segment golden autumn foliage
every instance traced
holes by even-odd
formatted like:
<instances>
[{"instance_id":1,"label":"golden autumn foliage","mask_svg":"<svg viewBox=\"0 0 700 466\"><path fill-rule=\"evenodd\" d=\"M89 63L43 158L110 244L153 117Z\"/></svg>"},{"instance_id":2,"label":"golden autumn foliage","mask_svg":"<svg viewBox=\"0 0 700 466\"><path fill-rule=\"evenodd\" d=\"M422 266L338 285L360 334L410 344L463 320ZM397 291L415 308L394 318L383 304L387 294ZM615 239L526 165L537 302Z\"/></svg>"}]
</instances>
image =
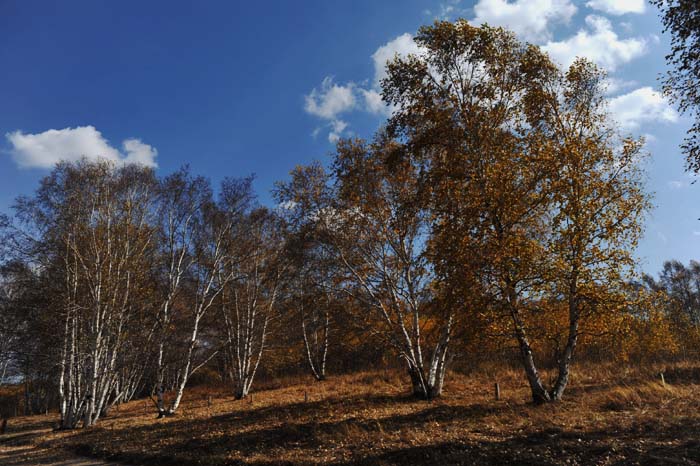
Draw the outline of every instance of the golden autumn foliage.
<instances>
[{"instance_id":1,"label":"golden autumn foliage","mask_svg":"<svg viewBox=\"0 0 700 466\"><path fill-rule=\"evenodd\" d=\"M372 139L340 139L327 167L319 162L293 169L288 180L276 184L274 209L257 205L250 178L224 180L216 197L209 181L184 169L161 179L151 170L88 162L60 165L45 179L35 195L18 202L17 224L27 226L29 259L17 259L30 288L46 289L46 296L0 300L1 309L32 310L43 317L21 321L26 328L60 327L58 332L24 331L36 349L22 356L47 355L41 364L26 363L18 372L39 382L43 408L59 404L65 427L89 426L124 401L150 394L160 415L174 415L188 383L227 382L237 398L248 397L256 374L267 384L308 371L320 382L328 375L400 367L413 396L424 399L440 398L449 373L481 370L491 364L518 364L531 400L538 404L562 400L576 362L657 363L700 356L700 264L667 263L658 280L638 274L635 252L652 199L645 186L645 141L623 133L608 114L604 71L583 58L562 70L539 47L524 43L508 30L458 21L423 26L415 37L417 52L389 62L381 93L393 112ZM622 393L610 406L625 405L640 394ZM7 283L22 281L0 268Z\"/></svg>"},{"instance_id":2,"label":"golden autumn foliage","mask_svg":"<svg viewBox=\"0 0 700 466\"><path fill-rule=\"evenodd\" d=\"M514 35L500 28L474 27L461 20L421 28L416 38L422 53L390 63L388 76L383 83L384 97L398 109L388 124L393 137L404 144L403 155L421 166L428 189L424 190L433 218L430 254L440 279L471 322L474 316L488 320L492 333L514 337L536 402L560 399L568 381L570 364L580 336L608 331L608 314L622 311L622 288L634 271L633 251L641 234L642 219L650 203L643 184L641 141L620 137L606 113L603 85L604 74L585 59L576 61L568 70L560 71L540 49L518 41ZM541 340L552 346L559 373L551 387L546 387L537 370L537 359L550 357L535 354L535 341Z\"/></svg>"}]
</instances>

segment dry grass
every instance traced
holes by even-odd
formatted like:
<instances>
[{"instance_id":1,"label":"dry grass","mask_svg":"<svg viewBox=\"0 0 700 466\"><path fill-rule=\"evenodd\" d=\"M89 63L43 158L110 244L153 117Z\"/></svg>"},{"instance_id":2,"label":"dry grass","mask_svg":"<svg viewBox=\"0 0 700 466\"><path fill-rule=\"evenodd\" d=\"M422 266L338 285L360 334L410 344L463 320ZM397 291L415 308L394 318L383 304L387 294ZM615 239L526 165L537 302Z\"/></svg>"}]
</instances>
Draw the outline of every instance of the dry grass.
<instances>
[{"instance_id":1,"label":"dry grass","mask_svg":"<svg viewBox=\"0 0 700 466\"><path fill-rule=\"evenodd\" d=\"M549 406L532 406L520 371L496 368L469 375L451 374L443 398L432 402L416 401L407 396L408 388L403 374L380 372L337 377L322 383L293 379L294 385L257 392L251 401L237 401L223 393L199 388L190 392L179 416L157 420L150 401L137 401L124 406L89 431L46 432L55 416L13 419L6 441L36 441L44 448L67 448L84 454L137 464L167 465L300 464L505 464L534 465L563 464L700 464L700 366L680 364L668 367L635 368L608 365L577 368L565 401ZM498 379L503 397L498 402L493 399L493 383ZM667 384L662 385L658 372L664 371ZM209 395L214 397L210 407L207 401ZM35 430L44 428L39 438Z\"/></svg>"}]
</instances>

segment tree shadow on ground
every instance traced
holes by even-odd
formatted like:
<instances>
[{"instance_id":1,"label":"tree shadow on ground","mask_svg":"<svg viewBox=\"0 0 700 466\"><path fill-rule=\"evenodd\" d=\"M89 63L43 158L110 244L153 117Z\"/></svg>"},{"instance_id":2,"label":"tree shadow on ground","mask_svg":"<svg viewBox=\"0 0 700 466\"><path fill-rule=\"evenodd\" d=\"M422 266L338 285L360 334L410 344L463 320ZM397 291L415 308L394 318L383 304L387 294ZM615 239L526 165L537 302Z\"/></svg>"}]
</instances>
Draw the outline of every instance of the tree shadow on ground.
<instances>
[{"instance_id":1,"label":"tree shadow on ground","mask_svg":"<svg viewBox=\"0 0 700 466\"><path fill-rule=\"evenodd\" d=\"M117 466L117 463L108 463L99 459L79 457L74 456L62 451L37 449L33 447L5 449L7 450L0 450L0 463L4 466L36 466L40 465L45 466L108 466L110 465Z\"/></svg>"},{"instance_id":2,"label":"tree shadow on ground","mask_svg":"<svg viewBox=\"0 0 700 466\"><path fill-rule=\"evenodd\" d=\"M81 454L143 464L180 465L191 457L193 465L197 459L206 456L210 461L206 464L231 464L226 458L232 452L245 458L267 450L277 450L307 452L342 439L359 436L371 438L401 431L422 429L426 422L448 424L466 420L472 421L506 408L504 404L488 406L484 405L457 406L417 401L409 396L381 396L334 399L259 408L235 412L204 419L175 419L168 422L123 429L91 429L68 441L70 447ZM360 409L371 409L399 403L415 403L418 410L405 414L373 418L351 415L341 420L326 421L328 412L349 412ZM160 451L153 449L145 454L141 448L135 451L123 442L132 442L137 438L140 445L160 445ZM233 425L235 432L230 432Z\"/></svg>"},{"instance_id":3,"label":"tree shadow on ground","mask_svg":"<svg viewBox=\"0 0 700 466\"><path fill-rule=\"evenodd\" d=\"M607 464L619 466L628 465L661 465L680 464L687 465L700 464L700 443L691 441L676 446L656 447L641 451L614 451L605 446L596 447L582 446L577 449L565 446L542 443L530 443L527 438L496 442L460 443L444 443L426 446L404 448L343 463L334 463L337 466L426 465L460 465L545 466L568 465Z\"/></svg>"},{"instance_id":4,"label":"tree shadow on ground","mask_svg":"<svg viewBox=\"0 0 700 466\"><path fill-rule=\"evenodd\" d=\"M490 402L456 405L448 400L420 401L408 395L338 396L306 402L291 402L257 407L242 400L233 405L231 412L205 418L182 415L134 427L98 426L57 442L47 442L45 446L63 445L80 454L137 464L166 466L194 464L217 465L251 464L259 465L320 463L334 457L337 465L440 464L508 465L611 464L700 464L700 419L676 413L666 418L645 417L631 424L600 423L588 422L579 416L581 424L565 428L552 426L547 420L550 413L561 419L577 406L569 402L537 408L525 403ZM525 428L489 428L490 419L503 421L531 419ZM317 453L319 449L332 450L332 455L326 456ZM418 445L410 440L414 433L421 437ZM694 374L672 375L684 380ZM612 414L628 420L626 412ZM437 429L434 436L426 435L433 428ZM573 399L577 398L576 391L571 391Z\"/></svg>"},{"instance_id":5,"label":"tree shadow on ground","mask_svg":"<svg viewBox=\"0 0 700 466\"><path fill-rule=\"evenodd\" d=\"M700 465L700 422L696 420L689 422L680 419L676 424L664 425L647 423L627 429L587 432L549 428L497 441L459 442L450 442L431 445L403 448L336 464L338 466L406 465L438 464L443 465L513 465L533 466L607 464L619 466L628 465Z\"/></svg>"},{"instance_id":6,"label":"tree shadow on ground","mask_svg":"<svg viewBox=\"0 0 700 466\"><path fill-rule=\"evenodd\" d=\"M249 460L245 458L269 450L298 451L303 454L361 431L370 441L400 431L424 429L434 421L440 424L464 421L477 422L483 417L508 408L504 405L485 406L476 404L467 407L426 404L425 408L411 413L373 419L348 418L340 421L317 421L277 423L270 427L255 428L270 422L280 408L267 408L221 416L201 421L177 421L161 426L145 426L129 433L148 445L165 435L185 440L171 444L166 450L148 455L95 450L86 437L77 447L80 453L141 464L166 465L200 464L198 460L205 456L209 465L253 464L258 466L277 464L307 464L308 458L296 462ZM382 465L399 464L406 465L435 464L513 465L612 464L616 465L639 464L700 464L700 421L680 418L673 423L656 423L649 421L623 429L583 431L548 428L495 440L466 440L462 442L447 442L368 453L358 453L358 458L334 463L343 466ZM238 427L250 429L228 435L225 430L213 435L200 435L203 427L215 432L231 423L241 423ZM285 407L294 411L315 410L329 402L317 402L307 406L302 404ZM176 431L186 428L192 435L184 436ZM239 460L230 460L230 452L236 452ZM113 435L118 438L123 432L114 431Z\"/></svg>"}]
</instances>

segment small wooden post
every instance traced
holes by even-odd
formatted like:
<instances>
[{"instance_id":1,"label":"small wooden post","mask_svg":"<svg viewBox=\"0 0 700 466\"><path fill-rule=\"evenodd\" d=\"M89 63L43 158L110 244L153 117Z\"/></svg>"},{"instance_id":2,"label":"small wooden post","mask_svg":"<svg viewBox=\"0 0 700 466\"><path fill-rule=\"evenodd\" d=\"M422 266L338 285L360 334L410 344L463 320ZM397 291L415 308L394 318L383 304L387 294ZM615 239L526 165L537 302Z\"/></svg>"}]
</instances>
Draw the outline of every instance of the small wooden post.
<instances>
[{"instance_id":1,"label":"small wooden post","mask_svg":"<svg viewBox=\"0 0 700 466\"><path fill-rule=\"evenodd\" d=\"M3 435L6 433L7 425L8 421L7 418L3 418L2 423L0 427L0 434L4 434Z\"/></svg>"},{"instance_id":2,"label":"small wooden post","mask_svg":"<svg viewBox=\"0 0 700 466\"><path fill-rule=\"evenodd\" d=\"M307 403L308 403L308 394L306 390L304 392L304 402Z\"/></svg>"},{"instance_id":3,"label":"small wooden post","mask_svg":"<svg viewBox=\"0 0 700 466\"><path fill-rule=\"evenodd\" d=\"M498 382L497 381L494 385L494 388L495 400L498 401L500 400L500 387Z\"/></svg>"},{"instance_id":4,"label":"small wooden post","mask_svg":"<svg viewBox=\"0 0 700 466\"><path fill-rule=\"evenodd\" d=\"M666 384L664 374L663 372L660 372L660 375L662 386L666 386Z\"/></svg>"},{"instance_id":5,"label":"small wooden post","mask_svg":"<svg viewBox=\"0 0 700 466\"><path fill-rule=\"evenodd\" d=\"M213 396L209 395L207 397L207 403L208 407L211 407L212 405L212 397Z\"/></svg>"}]
</instances>

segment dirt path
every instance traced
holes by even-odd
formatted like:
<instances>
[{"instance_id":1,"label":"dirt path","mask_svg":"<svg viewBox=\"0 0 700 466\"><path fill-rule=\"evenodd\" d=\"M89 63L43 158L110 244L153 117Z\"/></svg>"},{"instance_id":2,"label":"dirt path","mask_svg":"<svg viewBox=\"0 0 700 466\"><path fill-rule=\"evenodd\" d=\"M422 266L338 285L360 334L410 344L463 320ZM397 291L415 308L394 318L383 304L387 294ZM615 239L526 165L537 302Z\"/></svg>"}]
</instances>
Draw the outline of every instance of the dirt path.
<instances>
[{"instance_id":1,"label":"dirt path","mask_svg":"<svg viewBox=\"0 0 700 466\"><path fill-rule=\"evenodd\" d=\"M32 445L16 446L6 446L0 445L0 464L4 466L32 466L36 465L49 466L125 466L118 463L108 463L100 460L78 457L66 452L44 449Z\"/></svg>"},{"instance_id":2,"label":"dirt path","mask_svg":"<svg viewBox=\"0 0 700 466\"><path fill-rule=\"evenodd\" d=\"M46 422L40 422L32 428L11 433L0 436L0 465L5 466L111 466L126 466L120 463L106 462L102 460L77 456L59 448L48 448L39 443L54 434L51 429L45 426Z\"/></svg>"}]
</instances>

